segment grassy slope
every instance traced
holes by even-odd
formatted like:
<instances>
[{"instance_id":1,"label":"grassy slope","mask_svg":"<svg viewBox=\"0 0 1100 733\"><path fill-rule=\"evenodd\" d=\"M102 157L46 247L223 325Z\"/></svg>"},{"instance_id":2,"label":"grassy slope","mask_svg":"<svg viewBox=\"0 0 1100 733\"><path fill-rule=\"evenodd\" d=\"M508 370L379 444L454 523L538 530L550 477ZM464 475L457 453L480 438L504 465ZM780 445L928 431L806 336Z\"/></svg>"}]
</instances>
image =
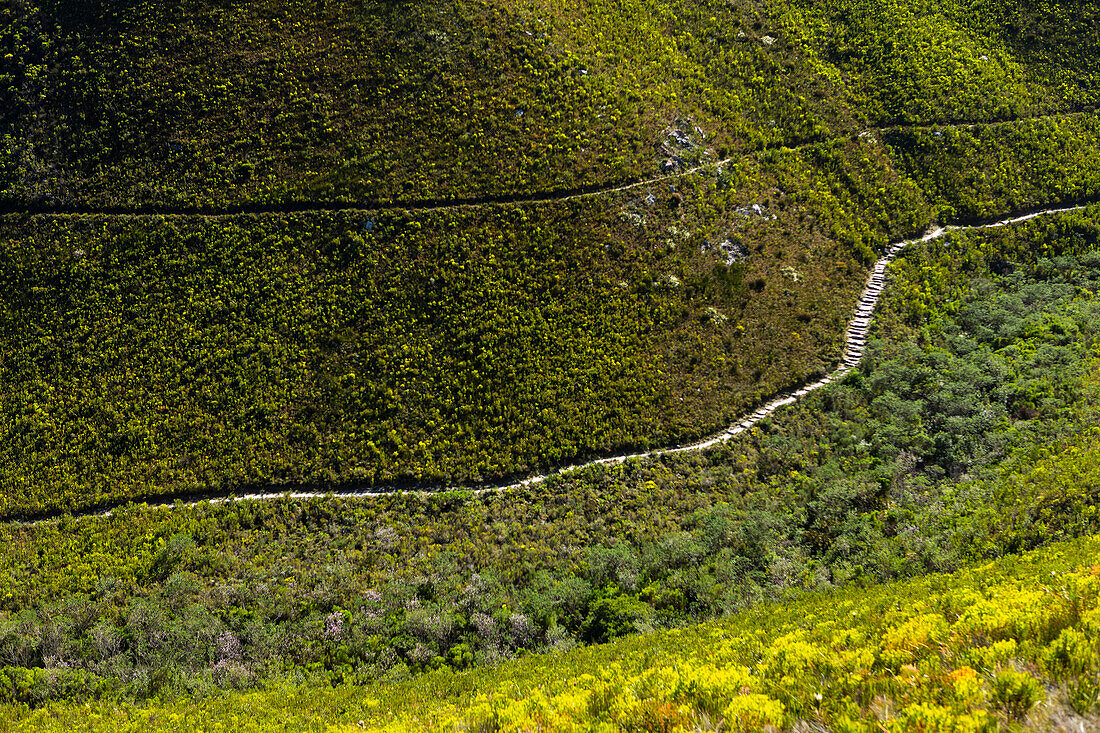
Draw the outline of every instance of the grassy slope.
<instances>
[{"instance_id":1,"label":"grassy slope","mask_svg":"<svg viewBox=\"0 0 1100 733\"><path fill-rule=\"evenodd\" d=\"M651 175L669 158L660 142L690 163L735 154L738 165L660 186L582 202L461 212L315 215L209 220L11 217L3 222L0 372L4 388L2 485L7 515L142 494L257 481L324 482L487 477L617 446L658 442L706 432L758 396L826 367L836 353L840 326L873 248L941 217L988 215L1045 202L1096 196L1096 115L968 129L892 130L856 140L847 136L865 125L985 121L1083 108L1095 102L1095 73L1072 59L1093 58L1089 2L1029 9L998 3L979 14L950 4L805 4L780 8L692 3L329 5L322 3L152 5L19 2L0 12L1 196L8 205L189 206L287 202L402 201L553 190ZM9 605L97 583L83 564L54 589L21 565ZM750 258L727 269L700 248L732 236L745 243ZM734 208L762 202L776 220L742 216ZM747 156L747 152L837 136L837 141ZM702 145L681 147L667 136L672 123ZM142 563L157 552L156 536L143 536ZM1021 31L1000 30L1002 17L1014 17ZM1037 474L1029 485L1038 493L1050 476ZM649 485L629 494L644 505ZM1054 522L1067 512L1051 497ZM1026 37L1045 27L1049 43ZM597 531L618 532L613 516ZM600 504L602 486L583 499ZM124 545L133 525L122 515Z\"/></svg>"},{"instance_id":2,"label":"grassy slope","mask_svg":"<svg viewBox=\"0 0 1100 733\"><path fill-rule=\"evenodd\" d=\"M898 167L920 186L941 221L982 219L1028 209L1046 201L1095 201L1100 195L1100 186L1092 160L1100 142L1100 117L1092 112L1052 119L1023 120L982 127L960 127L944 129L892 130L883 137L894 153Z\"/></svg>"},{"instance_id":3,"label":"grassy slope","mask_svg":"<svg viewBox=\"0 0 1100 733\"><path fill-rule=\"evenodd\" d=\"M552 190L650 175L668 157L657 149L665 127L680 120L699 126L717 155L849 134L862 124L902 124L958 120L981 121L1079 108L1097 101L1096 71L1080 59L1095 58L1095 2L1042 6L1001 2L976 10L953 2L739 3L659 1L549 3L522 1L405 4L296 2L222 3L80 3L63 0L21 0L4 11L0 87L5 106L0 138L7 153L0 174L3 196L13 202L115 205L221 205L242 202L415 200Z\"/></svg>"},{"instance_id":4,"label":"grassy slope","mask_svg":"<svg viewBox=\"0 0 1100 733\"><path fill-rule=\"evenodd\" d=\"M1027 3L1016 0L985 0L976 4L954 0L847 0L825 3L811 0L771 5L816 55L839 71L854 102L869 121L883 125L1007 119L1095 106L1100 99L1100 78L1094 65L1081 60L1097 57L1097 35L1090 30L1100 18L1100 5L1093 1Z\"/></svg>"},{"instance_id":5,"label":"grassy slope","mask_svg":"<svg viewBox=\"0 0 1100 733\"><path fill-rule=\"evenodd\" d=\"M991 730L997 723L1051 729L1053 725L1096 722L1076 717L1071 706L1086 708L1097 687L1098 600L1097 539L1086 539L948 575L935 575L905 583L828 594L781 605L766 605L707 625L636 637L554 656L531 656L490 669L458 673L442 671L409 682L329 689L285 689L234 694L199 703L184 701L139 706L106 704L73 707L57 703L35 713L8 708L7 730L268 730L277 725L284 730L453 730L455 726L497 730L579 730L602 724L610 727L715 726L723 719L727 730L757 730L766 723L786 727L804 719L847 730L878 730L881 723L898 730Z\"/></svg>"},{"instance_id":6,"label":"grassy slope","mask_svg":"<svg viewBox=\"0 0 1100 733\"><path fill-rule=\"evenodd\" d=\"M795 593L940 571L1096 531L1100 457L1094 401L1098 388L1095 354L1100 314L1093 296L1100 285L1094 213L1058 216L976 235L954 235L905 251L876 327L894 338L875 341L862 369L719 449L582 471L529 489L486 495L391 496L370 501L336 500L254 502L173 510L133 507L100 517L0 527L0 646L9 665L53 670L29 687L0 688L0 694L22 700L148 697L169 692L203 693L292 674L336 681L366 681L447 665L485 664L516 653L598 641L637 629L680 625ZM224 639L240 640L234 658L225 661Z\"/></svg>"},{"instance_id":7,"label":"grassy slope","mask_svg":"<svg viewBox=\"0 0 1100 733\"><path fill-rule=\"evenodd\" d=\"M629 2L625 3L429 2L412 4L292 2L86 4L61 2L19 2L6 21L24 27L6 69L13 112L6 117L16 157L6 191L16 200L118 204L161 202L190 205L259 201L388 201L550 190L649 175L657 170L662 128L682 117L701 127L713 149L742 150L821 137L852 126L833 85L784 45L768 49L756 39L769 23L751 3ZM791 84L773 89L768 81L782 74ZM754 38L731 42L742 27Z\"/></svg>"}]
</instances>

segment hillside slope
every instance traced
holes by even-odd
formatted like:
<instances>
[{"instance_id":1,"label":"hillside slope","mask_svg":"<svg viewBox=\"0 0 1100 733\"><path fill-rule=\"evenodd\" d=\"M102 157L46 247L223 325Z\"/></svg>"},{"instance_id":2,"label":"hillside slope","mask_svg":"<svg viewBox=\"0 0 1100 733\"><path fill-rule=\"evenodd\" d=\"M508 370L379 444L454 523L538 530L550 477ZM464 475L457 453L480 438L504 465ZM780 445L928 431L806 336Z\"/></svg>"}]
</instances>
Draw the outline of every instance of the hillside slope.
<instances>
[{"instance_id":1,"label":"hillside slope","mask_svg":"<svg viewBox=\"0 0 1100 733\"><path fill-rule=\"evenodd\" d=\"M377 202L488 196L563 189L638 178L685 161L837 137L874 125L980 122L1071 111L1097 103L1095 2L1040 6L1003 0L979 8L954 2L700 2L645 0L551 3L528 0L333 3L314 0L201 3L16 1L2 11L0 199L49 206L84 204L214 206L245 202ZM667 127L683 127L670 139Z\"/></svg>"},{"instance_id":2,"label":"hillside slope","mask_svg":"<svg viewBox=\"0 0 1100 733\"><path fill-rule=\"evenodd\" d=\"M1100 315L1100 224L1094 207L1003 226L960 231L906 247L896 261L860 367L711 449L596 465L524 487L485 492L392 493L368 499L339 497L121 507L105 515L0 524L0 647L9 666L0 699L41 706L50 701L138 700L179 694L196 698L293 679L329 684L413 678L435 668L489 667L525 652L563 650L657 628L680 627L772 601L942 572L1099 531L1100 437L1098 422Z\"/></svg>"},{"instance_id":3,"label":"hillside slope","mask_svg":"<svg viewBox=\"0 0 1100 733\"><path fill-rule=\"evenodd\" d=\"M630 2L562 3L494 2L352 3L268 0L257 3L129 3L21 2L6 12L14 34L6 64L10 166L5 187L10 198L47 204L173 204L193 206L250 201L394 201L496 195L583 186L650 175L672 157L696 157L818 139L854 129L836 87L788 44L768 48L758 41L775 23L751 3ZM660 152L664 128L682 118L693 148L676 156ZM791 83L777 88L770 82L781 74Z\"/></svg>"},{"instance_id":4,"label":"hillside slope","mask_svg":"<svg viewBox=\"0 0 1100 733\"><path fill-rule=\"evenodd\" d=\"M823 372L839 357L840 330L875 249L937 221L989 216L1055 201L1088 201L1100 194L1098 122L1090 2L1034 11L1003 2L977 12L944 4L705 3L646 0L610 3L468 2L75 3L19 0L0 11L0 182L3 298L0 310L4 515L26 516L127 498L251 486L469 484L634 446L672 443L705 434L764 396Z\"/></svg>"},{"instance_id":5,"label":"hillside slope","mask_svg":"<svg viewBox=\"0 0 1100 733\"><path fill-rule=\"evenodd\" d=\"M860 368L715 449L597 466L510 491L460 492L586 459L703 437L767 398L831 371L868 268L888 245L946 223L976 223L1051 206L1100 203L1100 4L1095 0L422 0L8 0L0 15L0 730L294 729L710 729L965 730L1095 724L1099 691L1096 559L1100 495L1098 206L1008 227L958 231L908 248L896 262ZM301 488L428 489L362 501L340 498L185 505L182 499ZM110 516L65 516L110 505ZM1006 559L1060 539L1071 544Z\"/></svg>"}]
</instances>

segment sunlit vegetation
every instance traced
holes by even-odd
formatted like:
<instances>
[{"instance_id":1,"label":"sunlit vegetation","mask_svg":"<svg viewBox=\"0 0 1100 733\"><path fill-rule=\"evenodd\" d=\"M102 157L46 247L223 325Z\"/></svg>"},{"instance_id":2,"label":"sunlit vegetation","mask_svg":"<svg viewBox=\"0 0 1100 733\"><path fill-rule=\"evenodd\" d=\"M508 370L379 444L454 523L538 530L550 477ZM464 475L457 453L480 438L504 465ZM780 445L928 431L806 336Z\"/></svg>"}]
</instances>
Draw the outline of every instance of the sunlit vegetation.
<instances>
[{"instance_id":1,"label":"sunlit vegetation","mask_svg":"<svg viewBox=\"0 0 1100 733\"><path fill-rule=\"evenodd\" d=\"M984 216L1055 201L1090 200L1100 191L1096 113L1084 111L1089 71L1070 72L1073 90L1042 97L1039 69L1063 68L1059 53L1025 52L953 6L928 14L919 3L845 8L666 2L441 4L253 3L79 3L21 1L3 10L1 194L10 209L271 206L264 216L157 218L8 216L1 223L3 438L1 513L19 517L137 497L274 485L463 485L526 473L586 456L692 439L719 427L763 397L829 370L840 354L840 332L866 267L887 242L917 233L935 221ZM423 199L486 199L593 187L676 172L701 163L705 169L620 192L553 202L429 210L412 206ZM889 54L837 50L863 23L948 45L968 62L899 42ZM353 211L278 213L280 204L331 206L343 202L369 207ZM905 112L899 100L932 100L933 113ZM905 125L961 120L978 126L911 128ZM1042 114L1051 117L985 126L989 121ZM1058 37L1076 37L1075 20Z\"/></svg>"},{"instance_id":2,"label":"sunlit vegetation","mask_svg":"<svg viewBox=\"0 0 1100 733\"><path fill-rule=\"evenodd\" d=\"M1095 63L1100 46L1093 28L1100 19L1100 6L1095 1L1026 3L1013 0L987 0L976 3L953 0L796 0L790 3L770 2L769 7L789 26L808 52L836 68L855 107L871 122L883 125L989 121L1093 107L1100 101L1100 76Z\"/></svg>"},{"instance_id":3,"label":"sunlit vegetation","mask_svg":"<svg viewBox=\"0 0 1100 733\"><path fill-rule=\"evenodd\" d=\"M43 206L168 204L193 208L249 202L380 202L528 193L639 178L672 168L767 147L788 146L851 134L863 125L992 120L1078 110L1097 102L1095 2L1017 6L1002 0L980 9L958 2L733 2L669 0L558 2L503 0L491 3L326 3L309 0L219 3L75 2L68 0L17 0L0 11L0 151L0 198ZM683 147L667 137L668 126L683 126Z\"/></svg>"},{"instance_id":4,"label":"sunlit vegetation","mask_svg":"<svg viewBox=\"0 0 1100 733\"><path fill-rule=\"evenodd\" d=\"M843 142L784 152L675 182L606 196L520 207L497 206L413 214L357 212L215 218L8 217L0 225L7 244L0 257L5 298L0 327L8 351L0 367L4 464L2 511L10 516L85 506L113 499L268 484L344 485L488 480L628 446L675 442L715 430L759 398L831 367L839 353L839 335L872 252L922 220L916 191L889 171L880 146ZM751 194L764 214L737 208ZM811 188L806 194L783 193L801 184Z\"/></svg>"},{"instance_id":5,"label":"sunlit vegetation","mask_svg":"<svg viewBox=\"0 0 1100 733\"><path fill-rule=\"evenodd\" d=\"M683 729L758 731L766 725L789 729L803 721L842 730L924 730L989 731L1093 722L1097 706L1100 581L1095 563L1100 547L1094 538L958 572L864 590L849 589L782 604L767 604L711 624L623 639L612 644L545 656L528 656L491 669L455 672L447 668L409 681L329 688L297 687L284 682L264 690L227 695L197 702L185 699L136 705L127 703L53 704L37 711L9 704L9 730L289 730L590 730ZM20 681L11 686L18 691L34 684Z\"/></svg>"},{"instance_id":6,"label":"sunlit vegetation","mask_svg":"<svg viewBox=\"0 0 1100 733\"><path fill-rule=\"evenodd\" d=\"M144 729L291 729L642 730L698 729L979 730L1097 719L1096 541L1100 471L1100 261L1096 210L949 236L908 248L895 263L863 363L846 377L715 450L585 469L519 490L476 494L460 490L608 453L683 442L713 432L766 397L832 370L855 296L883 247L933 226L1100 198L1097 3L892 0L623 0L95 2L14 0L0 8L0 514L0 729ZM153 508L128 500L343 486L429 488L437 493ZM1038 555L1004 558L1058 541L1071 542ZM64 514L113 505L110 517Z\"/></svg>"},{"instance_id":7,"label":"sunlit vegetation","mask_svg":"<svg viewBox=\"0 0 1100 733\"><path fill-rule=\"evenodd\" d=\"M237 3L91 3L21 0L3 11L8 35L3 67L7 161L2 189L10 199L49 205L83 203L126 205L160 202L191 206L247 201L391 201L551 190L651 175L668 165L696 162L732 151L817 140L853 127L834 84L785 42L770 47L760 41L774 26L753 3L665 1L544 3L507 0L502 2L324 3L298 0ZM670 143L662 130L683 118L691 149L662 152ZM780 74L791 83L778 87L770 82Z\"/></svg>"},{"instance_id":8,"label":"sunlit vegetation","mask_svg":"<svg viewBox=\"0 0 1100 733\"><path fill-rule=\"evenodd\" d=\"M1096 152L1100 147L1100 114L1083 114L1056 118L1017 121L994 125L891 130L883 134L901 166L924 191L941 221L974 220L1025 210L1052 201L1093 201L1100 197L1100 179L1097 175Z\"/></svg>"}]
</instances>

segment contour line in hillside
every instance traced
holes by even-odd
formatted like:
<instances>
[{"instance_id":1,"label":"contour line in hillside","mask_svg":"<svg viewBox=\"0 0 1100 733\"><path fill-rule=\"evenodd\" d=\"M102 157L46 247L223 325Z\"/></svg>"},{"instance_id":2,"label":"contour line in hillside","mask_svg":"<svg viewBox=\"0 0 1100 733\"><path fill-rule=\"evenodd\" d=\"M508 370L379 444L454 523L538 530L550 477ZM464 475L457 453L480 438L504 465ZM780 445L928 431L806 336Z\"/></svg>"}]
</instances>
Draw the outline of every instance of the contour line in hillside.
<instances>
[{"instance_id":1,"label":"contour line in hillside","mask_svg":"<svg viewBox=\"0 0 1100 733\"><path fill-rule=\"evenodd\" d=\"M794 151L851 137L862 138L875 132L886 133L908 130L933 129L964 129L996 127L1020 122L1067 118L1095 114L1087 111L1074 111L988 121L958 121L875 127L847 135L788 145L768 145L739 157L728 157L640 180L615 183L585 185L553 191L539 191L527 194L508 194L385 202L336 203L326 204L318 202L241 204L222 208L199 206L193 208L150 205L146 207L102 207L86 206L58 207L36 206L20 208L0 205L0 216L55 216L60 217L103 216L140 218L187 217L218 218L267 214L301 214L313 212L367 212L390 211L420 212L457 210L496 205L516 205L563 202L617 193L666 182L710 170L719 170L748 156L785 150Z\"/></svg>"}]
</instances>

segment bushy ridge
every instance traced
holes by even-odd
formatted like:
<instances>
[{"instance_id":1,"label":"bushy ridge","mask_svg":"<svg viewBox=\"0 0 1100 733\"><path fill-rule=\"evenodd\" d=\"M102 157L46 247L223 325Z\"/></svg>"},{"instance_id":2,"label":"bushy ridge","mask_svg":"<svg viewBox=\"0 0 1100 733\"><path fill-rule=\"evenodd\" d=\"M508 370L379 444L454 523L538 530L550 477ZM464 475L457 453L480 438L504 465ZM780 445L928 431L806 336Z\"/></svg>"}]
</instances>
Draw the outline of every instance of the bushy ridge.
<instances>
[{"instance_id":1,"label":"bushy ridge","mask_svg":"<svg viewBox=\"0 0 1100 733\"><path fill-rule=\"evenodd\" d=\"M1095 4L890 0L526 2L88 2L17 0L0 9L0 209L0 508L7 521L155 496L299 486L467 486L629 448L689 440L716 429L763 397L832 368L854 297L881 247L945 221L966 221L1099 196ZM669 729L681 727L978 730L1094 715L1097 696L1095 543L869 592L856 587L945 570L1097 531L1097 229L1094 211L976 235L955 233L901 256L863 365L845 379L715 451L591 469L514 492L164 508L124 507L107 517L0 526L0 695L15 726L243 728L245 715L302 726ZM506 660L714 618L782 599L713 627L655 635L527 662Z\"/></svg>"},{"instance_id":2,"label":"bushy ridge","mask_svg":"<svg viewBox=\"0 0 1100 733\"><path fill-rule=\"evenodd\" d=\"M445 3L324 3L307 0L232 3L72 2L68 0L17 0L0 14L0 95L5 112L0 121L0 200L40 206L215 206L251 202L383 202L476 197L572 188L639 178L700 160L851 135L864 125L986 121L1082 110L1097 103L1096 3L987 3L977 12L970 4L921 0L776 3L650 0L549 3L533 0Z\"/></svg>"},{"instance_id":3,"label":"bushy ridge","mask_svg":"<svg viewBox=\"0 0 1100 733\"><path fill-rule=\"evenodd\" d=\"M840 353L839 337L867 261L879 246L922 221L916 192L889 170L882 146L846 141L775 153L661 185L540 205L479 207L414 213L365 211L237 217L9 217L0 222L7 246L0 255L0 276L8 293L0 319L8 354L0 367L5 461L0 512L17 517L129 498L260 486L477 483L627 447L679 442L717 429L762 397L830 368ZM756 210L736 204L760 191Z\"/></svg>"},{"instance_id":4,"label":"bushy ridge","mask_svg":"<svg viewBox=\"0 0 1100 733\"><path fill-rule=\"evenodd\" d=\"M1095 1L1029 3L1016 0L992 0L978 4L953 0L841 0L837 2L799 0L789 3L771 3L772 12L794 31L807 53L836 69L855 108L872 124L920 124L1003 120L1049 112L1094 108L1100 99L1100 78L1092 60L1098 56L1096 34L1091 30L1100 18L1100 8Z\"/></svg>"},{"instance_id":5,"label":"bushy ridge","mask_svg":"<svg viewBox=\"0 0 1100 733\"><path fill-rule=\"evenodd\" d=\"M924 192L940 221L973 221L1031 209L1052 200L1065 202L1094 201L1100 194L1100 179L1096 176L1095 156L1100 137L1100 114L1084 114L1009 122L993 125L968 125L914 129L899 128L884 132L884 138L895 155L895 161Z\"/></svg>"},{"instance_id":6,"label":"bushy ridge","mask_svg":"<svg viewBox=\"0 0 1100 733\"><path fill-rule=\"evenodd\" d=\"M755 4L669 1L556 3L526 2L321 3L307 0L236 3L92 3L22 0L6 11L4 77L7 169L0 188L9 200L55 205L72 203L222 205L228 202L421 200L559 189L638 178L723 152L815 140L852 128L834 87L791 46L761 44L771 22ZM666 127L680 124L686 146L668 138ZM781 88L770 84L780 74L790 82Z\"/></svg>"}]
</instances>

